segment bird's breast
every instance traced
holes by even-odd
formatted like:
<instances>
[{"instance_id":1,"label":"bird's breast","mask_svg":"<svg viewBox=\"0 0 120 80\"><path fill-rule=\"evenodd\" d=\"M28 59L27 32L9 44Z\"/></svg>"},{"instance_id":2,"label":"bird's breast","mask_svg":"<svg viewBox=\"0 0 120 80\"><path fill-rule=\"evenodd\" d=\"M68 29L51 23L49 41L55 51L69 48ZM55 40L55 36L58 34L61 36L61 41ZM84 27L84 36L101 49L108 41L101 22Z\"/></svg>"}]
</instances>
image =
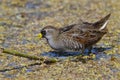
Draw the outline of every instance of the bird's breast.
<instances>
[{"instance_id":1,"label":"bird's breast","mask_svg":"<svg viewBox=\"0 0 120 80\"><path fill-rule=\"evenodd\" d=\"M51 48L56 49L54 50L58 50L62 49L62 43L58 40L57 40L52 39L48 40L48 42Z\"/></svg>"}]
</instances>

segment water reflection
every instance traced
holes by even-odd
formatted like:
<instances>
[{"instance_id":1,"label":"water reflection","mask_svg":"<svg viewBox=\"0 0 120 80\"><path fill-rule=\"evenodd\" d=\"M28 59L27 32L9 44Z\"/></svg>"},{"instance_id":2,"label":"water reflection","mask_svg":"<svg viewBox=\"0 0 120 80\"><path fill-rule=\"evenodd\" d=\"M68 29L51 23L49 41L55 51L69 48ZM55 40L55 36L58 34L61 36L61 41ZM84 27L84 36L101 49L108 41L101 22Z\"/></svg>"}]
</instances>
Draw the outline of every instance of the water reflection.
<instances>
[{"instance_id":1,"label":"water reflection","mask_svg":"<svg viewBox=\"0 0 120 80\"><path fill-rule=\"evenodd\" d=\"M77 56L81 54L80 52L61 52L52 51L48 52L45 52L41 54L39 55L41 56L45 56L50 57L53 58L51 57L63 58L63 59L70 56ZM104 51L112 49L111 47L105 48L99 47L101 48L94 48L91 50L91 54L92 53L96 55L96 59L98 59L102 57L105 58L107 58L108 55L105 54ZM89 53L87 49L86 48L84 55L89 55Z\"/></svg>"}]
</instances>

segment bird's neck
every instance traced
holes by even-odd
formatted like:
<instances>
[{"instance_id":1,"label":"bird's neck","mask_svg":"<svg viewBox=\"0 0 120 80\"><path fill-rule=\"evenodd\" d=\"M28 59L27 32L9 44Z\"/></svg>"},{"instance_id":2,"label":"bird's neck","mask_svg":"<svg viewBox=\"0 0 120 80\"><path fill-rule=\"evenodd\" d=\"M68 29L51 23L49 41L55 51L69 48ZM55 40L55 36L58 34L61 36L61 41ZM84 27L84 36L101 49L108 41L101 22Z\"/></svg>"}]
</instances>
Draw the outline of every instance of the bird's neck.
<instances>
[{"instance_id":1,"label":"bird's neck","mask_svg":"<svg viewBox=\"0 0 120 80\"><path fill-rule=\"evenodd\" d=\"M58 42L57 38L49 38L51 39L47 39L47 40L49 44L53 49L57 49L59 44L59 40Z\"/></svg>"}]
</instances>

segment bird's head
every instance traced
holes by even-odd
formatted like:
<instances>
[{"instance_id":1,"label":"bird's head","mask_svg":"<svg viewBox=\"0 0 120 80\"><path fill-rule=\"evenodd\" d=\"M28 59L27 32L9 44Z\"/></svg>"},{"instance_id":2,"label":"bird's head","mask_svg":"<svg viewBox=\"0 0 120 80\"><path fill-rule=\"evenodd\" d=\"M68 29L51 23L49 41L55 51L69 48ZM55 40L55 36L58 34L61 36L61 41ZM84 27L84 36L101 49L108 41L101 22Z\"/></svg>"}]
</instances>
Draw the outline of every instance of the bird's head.
<instances>
[{"instance_id":1,"label":"bird's head","mask_svg":"<svg viewBox=\"0 0 120 80\"><path fill-rule=\"evenodd\" d=\"M59 33L59 29L56 28L52 26L47 26L45 27L44 27L38 35L39 38L46 38L48 40L52 38L56 38L57 37Z\"/></svg>"}]
</instances>

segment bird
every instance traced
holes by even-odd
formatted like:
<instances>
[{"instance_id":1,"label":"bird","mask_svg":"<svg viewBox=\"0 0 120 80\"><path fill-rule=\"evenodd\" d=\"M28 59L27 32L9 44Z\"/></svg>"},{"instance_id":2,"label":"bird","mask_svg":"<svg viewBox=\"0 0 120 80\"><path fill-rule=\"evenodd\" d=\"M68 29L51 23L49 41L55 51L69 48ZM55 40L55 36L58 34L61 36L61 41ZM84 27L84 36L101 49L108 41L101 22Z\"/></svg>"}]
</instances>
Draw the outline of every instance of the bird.
<instances>
[{"instance_id":1,"label":"bird","mask_svg":"<svg viewBox=\"0 0 120 80\"><path fill-rule=\"evenodd\" d=\"M104 35L108 32L107 26L108 22L108 20L111 14L110 13L101 19L97 21L92 23L82 21L84 22L81 23L73 24L60 28L55 27L50 25L44 27L40 32L39 36L41 36L41 38L45 38L47 41L47 42L50 46L50 47L56 51L61 52L71 52L80 51L82 55L83 53L84 55L85 49L89 49L91 51L93 45L94 45L101 40Z\"/></svg>"}]
</instances>

